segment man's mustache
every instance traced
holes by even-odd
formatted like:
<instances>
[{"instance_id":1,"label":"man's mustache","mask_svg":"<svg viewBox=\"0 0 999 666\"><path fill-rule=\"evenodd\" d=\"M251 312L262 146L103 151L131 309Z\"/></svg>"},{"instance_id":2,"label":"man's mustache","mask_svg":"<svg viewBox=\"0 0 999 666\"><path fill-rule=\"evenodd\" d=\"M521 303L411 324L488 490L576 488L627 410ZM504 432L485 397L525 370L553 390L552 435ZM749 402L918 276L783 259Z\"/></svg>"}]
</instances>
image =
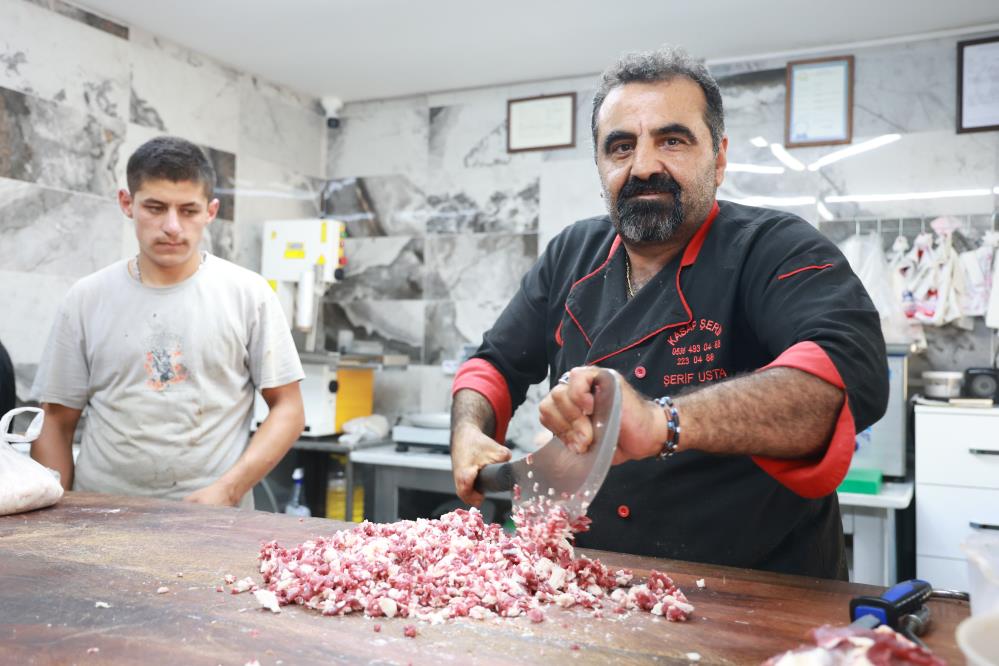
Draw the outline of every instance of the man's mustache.
<instances>
[{"instance_id":1,"label":"man's mustache","mask_svg":"<svg viewBox=\"0 0 999 666\"><path fill-rule=\"evenodd\" d=\"M631 176L619 193L619 200L647 194L668 194L673 195L675 199L680 195L681 189L677 182L665 174L657 173L644 180Z\"/></svg>"}]
</instances>

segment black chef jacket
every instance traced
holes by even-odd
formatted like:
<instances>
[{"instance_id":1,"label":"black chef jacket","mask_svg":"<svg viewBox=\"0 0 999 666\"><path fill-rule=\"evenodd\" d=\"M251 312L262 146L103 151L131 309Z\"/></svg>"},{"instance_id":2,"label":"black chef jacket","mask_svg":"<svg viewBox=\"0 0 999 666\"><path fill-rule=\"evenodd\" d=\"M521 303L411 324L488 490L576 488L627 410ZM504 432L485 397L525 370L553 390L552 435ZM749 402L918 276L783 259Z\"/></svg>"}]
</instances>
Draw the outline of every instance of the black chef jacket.
<instances>
[{"instance_id":1,"label":"black chef jacket","mask_svg":"<svg viewBox=\"0 0 999 666\"><path fill-rule=\"evenodd\" d=\"M887 404L887 364L879 316L864 288L836 246L801 218L786 213L719 201L687 246L629 301L625 285L625 251L607 215L574 223L551 241L473 357L457 374L453 389L471 388L483 394L494 407L500 442L513 408L523 402L527 388L548 376L552 383L569 368L589 364L616 369L645 396L671 395L768 366L796 367L844 389L847 397L824 456L819 460L780 460L683 450L671 458L632 461L613 467L589 509L592 530L576 537L579 546L644 555L846 579L842 526L835 490L848 469L856 434L881 417Z\"/></svg>"}]
</instances>

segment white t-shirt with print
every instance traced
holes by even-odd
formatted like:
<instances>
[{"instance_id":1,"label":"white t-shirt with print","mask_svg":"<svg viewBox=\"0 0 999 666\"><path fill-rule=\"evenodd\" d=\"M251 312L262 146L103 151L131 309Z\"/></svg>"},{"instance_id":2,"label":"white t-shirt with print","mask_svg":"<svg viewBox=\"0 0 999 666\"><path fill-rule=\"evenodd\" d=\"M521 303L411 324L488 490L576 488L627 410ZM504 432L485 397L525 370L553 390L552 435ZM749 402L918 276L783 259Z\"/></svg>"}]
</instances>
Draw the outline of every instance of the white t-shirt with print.
<instances>
[{"instance_id":1,"label":"white t-shirt with print","mask_svg":"<svg viewBox=\"0 0 999 666\"><path fill-rule=\"evenodd\" d=\"M35 380L33 395L40 401L88 410L74 477L73 490L179 499L213 482L233 466L248 444L255 389L272 388L300 380L305 377L284 315L274 292L260 275L209 254L197 272L183 282L166 287L145 286L128 273L128 260L120 261L78 281L69 291L54 325ZM242 506L252 506L252 493L247 493Z\"/></svg>"}]
</instances>

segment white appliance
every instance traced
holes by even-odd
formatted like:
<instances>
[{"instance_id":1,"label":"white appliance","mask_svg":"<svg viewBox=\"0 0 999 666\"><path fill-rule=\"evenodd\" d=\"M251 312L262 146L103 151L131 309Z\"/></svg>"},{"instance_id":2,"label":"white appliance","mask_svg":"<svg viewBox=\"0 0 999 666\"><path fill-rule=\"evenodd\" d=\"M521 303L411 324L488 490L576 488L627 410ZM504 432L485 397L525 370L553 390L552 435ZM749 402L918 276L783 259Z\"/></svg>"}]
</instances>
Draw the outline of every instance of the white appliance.
<instances>
[{"instance_id":1,"label":"white appliance","mask_svg":"<svg viewBox=\"0 0 999 666\"><path fill-rule=\"evenodd\" d=\"M305 375L301 387L305 411L305 435L318 437L335 434L338 353L315 352L321 300L328 287L343 277L345 224L335 220L318 218L269 221L264 223L262 242L261 273L275 291L287 318L295 330L306 335L299 351ZM258 392L255 402L253 424L256 428L266 416L269 409Z\"/></svg>"},{"instance_id":2,"label":"white appliance","mask_svg":"<svg viewBox=\"0 0 999 666\"><path fill-rule=\"evenodd\" d=\"M906 477L906 453L908 397L907 393L908 375L908 345L888 344L887 355L889 375L889 399L885 414L881 419L866 430L857 434L856 441L857 447L851 463L851 469L863 468L880 470L885 477Z\"/></svg>"}]
</instances>

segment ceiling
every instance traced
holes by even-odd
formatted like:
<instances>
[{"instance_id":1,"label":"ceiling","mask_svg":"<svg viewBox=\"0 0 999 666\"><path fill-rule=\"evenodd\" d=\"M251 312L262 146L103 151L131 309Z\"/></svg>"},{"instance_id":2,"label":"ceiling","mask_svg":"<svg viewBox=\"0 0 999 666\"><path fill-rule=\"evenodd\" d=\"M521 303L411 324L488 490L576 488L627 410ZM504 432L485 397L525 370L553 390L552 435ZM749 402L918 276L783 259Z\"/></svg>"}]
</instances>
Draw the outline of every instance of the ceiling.
<instances>
[{"instance_id":1,"label":"ceiling","mask_svg":"<svg viewBox=\"0 0 999 666\"><path fill-rule=\"evenodd\" d=\"M503 0L495 3L470 0L177 0L162 2L125 0L79 0L79 4L104 16L155 33L231 65L314 96L333 96L352 101L598 73L622 52L675 43L712 62L917 34L973 28L999 29L999 2L993 0L698 0Z\"/></svg>"}]
</instances>

